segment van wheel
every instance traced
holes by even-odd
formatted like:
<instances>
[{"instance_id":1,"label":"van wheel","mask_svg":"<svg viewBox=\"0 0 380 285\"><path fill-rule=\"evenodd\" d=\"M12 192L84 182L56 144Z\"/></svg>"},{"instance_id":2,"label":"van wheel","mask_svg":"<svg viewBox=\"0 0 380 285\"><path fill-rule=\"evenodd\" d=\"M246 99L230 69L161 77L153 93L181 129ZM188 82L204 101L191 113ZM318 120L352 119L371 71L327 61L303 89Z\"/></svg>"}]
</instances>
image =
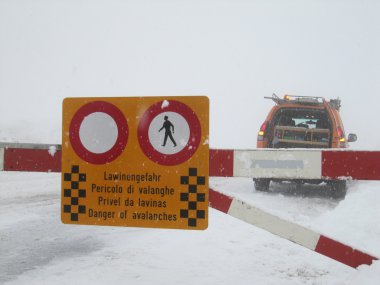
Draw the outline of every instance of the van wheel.
<instances>
[{"instance_id":1,"label":"van wheel","mask_svg":"<svg viewBox=\"0 0 380 285\"><path fill-rule=\"evenodd\" d=\"M271 179L254 179L254 185L256 190L259 191L267 191L269 190L270 180Z\"/></svg>"},{"instance_id":2,"label":"van wheel","mask_svg":"<svg viewBox=\"0 0 380 285\"><path fill-rule=\"evenodd\" d=\"M347 190L346 181L344 180L335 180L330 182L331 188L331 197L337 199L344 199L346 195Z\"/></svg>"}]
</instances>

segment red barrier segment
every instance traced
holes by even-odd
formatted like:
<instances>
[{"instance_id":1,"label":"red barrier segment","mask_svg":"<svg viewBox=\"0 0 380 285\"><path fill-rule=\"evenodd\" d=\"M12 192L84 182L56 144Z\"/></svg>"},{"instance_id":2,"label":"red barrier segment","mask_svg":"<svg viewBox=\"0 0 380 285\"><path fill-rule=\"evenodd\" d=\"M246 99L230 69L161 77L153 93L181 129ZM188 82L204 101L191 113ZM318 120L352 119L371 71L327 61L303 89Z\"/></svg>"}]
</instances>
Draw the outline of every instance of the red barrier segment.
<instances>
[{"instance_id":1,"label":"red barrier segment","mask_svg":"<svg viewBox=\"0 0 380 285\"><path fill-rule=\"evenodd\" d=\"M332 239L321 235L316 246L315 251L321 254L331 258L354 268L356 268L361 265L371 265L373 261L378 259L370 255L357 250L350 247Z\"/></svg>"},{"instance_id":2,"label":"red barrier segment","mask_svg":"<svg viewBox=\"0 0 380 285\"><path fill-rule=\"evenodd\" d=\"M380 151L322 151L322 176L325 177L337 178L342 177L350 177L357 180L380 180Z\"/></svg>"},{"instance_id":3,"label":"red barrier segment","mask_svg":"<svg viewBox=\"0 0 380 285\"><path fill-rule=\"evenodd\" d=\"M234 151L232 150L224 150L210 149L209 166L209 176L218 177L232 177L233 175L234 164L233 166L234 158Z\"/></svg>"},{"instance_id":4,"label":"red barrier segment","mask_svg":"<svg viewBox=\"0 0 380 285\"><path fill-rule=\"evenodd\" d=\"M209 189L209 206L215 209L227 214L233 200L233 198L218 192L211 189Z\"/></svg>"},{"instance_id":5,"label":"red barrier segment","mask_svg":"<svg viewBox=\"0 0 380 285\"><path fill-rule=\"evenodd\" d=\"M254 206L214 190L210 188L209 193L209 206L215 209L241 220L270 232L278 236L298 244L313 251L335 260L351 267L356 268L361 265L371 265L374 260L378 260L378 258L370 255L340 242L327 237L289 221L283 220Z\"/></svg>"},{"instance_id":6,"label":"red barrier segment","mask_svg":"<svg viewBox=\"0 0 380 285\"><path fill-rule=\"evenodd\" d=\"M4 148L4 171L19 171L42 172L61 172L61 150L50 151L50 153L48 149L34 149L12 148Z\"/></svg>"}]
</instances>

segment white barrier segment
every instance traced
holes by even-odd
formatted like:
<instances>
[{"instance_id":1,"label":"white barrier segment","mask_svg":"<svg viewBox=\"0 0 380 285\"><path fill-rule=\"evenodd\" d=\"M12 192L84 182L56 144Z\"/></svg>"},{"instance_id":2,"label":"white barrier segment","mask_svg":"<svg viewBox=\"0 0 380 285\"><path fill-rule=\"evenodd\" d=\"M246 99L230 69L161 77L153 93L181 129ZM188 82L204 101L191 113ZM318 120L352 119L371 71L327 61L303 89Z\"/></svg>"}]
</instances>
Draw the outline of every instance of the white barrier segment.
<instances>
[{"instance_id":1,"label":"white barrier segment","mask_svg":"<svg viewBox=\"0 0 380 285\"><path fill-rule=\"evenodd\" d=\"M289 178L294 179L298 178L303 179L321 179L322 173L322 154L321 150L306 150L274 149L268 150L235 150L234 154L233 177L240 177L265 178Z\"/></svg>"},{"instance_id":2,"label":"white barrier segment","mask_svg":"<svg viewBox=\"0 0 380 285\"><path fill-rule=\"evenodd\" d=\"M4 169L4 148L0 148L0 171L3 171Z\"/></svg>"},{"instance_id":3,"label":"white barrier segment","mask_svg":"<svg viewBox=\"0 0 380 285\"><path fill-rule=\"evenodd\" d=\"M244 221L250 224L257 226L274 234L310 249L314 251L317 245L320 235L308 229L288 221L283 220L277 216L267 213L260 209L234 198L228 211L228 214L234 217Z\"/></svg>"}]
</instances>

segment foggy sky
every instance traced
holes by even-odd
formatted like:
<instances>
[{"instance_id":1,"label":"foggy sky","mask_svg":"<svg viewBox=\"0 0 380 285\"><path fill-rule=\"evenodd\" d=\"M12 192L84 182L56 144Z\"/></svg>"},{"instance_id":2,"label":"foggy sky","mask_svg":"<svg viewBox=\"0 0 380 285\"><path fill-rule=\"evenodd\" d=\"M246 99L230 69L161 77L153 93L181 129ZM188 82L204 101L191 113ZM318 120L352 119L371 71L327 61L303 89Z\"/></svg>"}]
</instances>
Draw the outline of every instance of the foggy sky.
<instances>
[{"instance_id":1,"label":"foggy sky","mask_svg":"<svg viewBox=\"0 0 380 285\"><path fill-rule=\"evenodd\" d=\"M51 0L0 0L0 139L17 128L33 130L26 136L15 134L13 140L43 140L47 143L60 143L60 134L62 99L66 97L97 96L145 96L208 95L211 103L210 147L239 148L255 148L257 131L274 102L262 98L275 92L279 95L292 94L342 99L342 115L346 131L356 133L359 139L354 148L380 149L380 134L377 130L376 116L379 111L380 67L380 1L348 1L328 0L316 1L295 0L229 1L179 1Z\"/></svg>"}]
</instances>

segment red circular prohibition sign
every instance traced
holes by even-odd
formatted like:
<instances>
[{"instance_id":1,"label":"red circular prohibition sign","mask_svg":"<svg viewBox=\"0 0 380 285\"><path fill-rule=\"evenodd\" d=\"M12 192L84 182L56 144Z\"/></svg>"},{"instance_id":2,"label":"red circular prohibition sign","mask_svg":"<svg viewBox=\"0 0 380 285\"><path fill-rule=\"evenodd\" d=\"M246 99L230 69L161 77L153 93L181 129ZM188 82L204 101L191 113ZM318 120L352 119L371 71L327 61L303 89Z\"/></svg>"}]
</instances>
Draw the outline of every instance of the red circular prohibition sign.
<instances>
[{"instance_id":1,"label":"red circular prohibition sign","mask_svg":"<svg viewBox=\"0 0 380 285\"><path fill-rule=\"evenodd\" d=\"M128 137L128 124L122 112L113 104L103 101L95 101L87 104L78 109L78 110L73 117L69 129L69 135L72 147L77 155L85 161L97 165L108 163L117 158L123 151L127 143ZM100 112L105 113L112 117L117 126L118 132L118 136L116 141L112 148L103 153L94 153L90 151L82 144L79 133L81 125L85 117L96 112Z\"/></svg>"},{"instance_id":2,"label":"red circular prohibition sign","mask_svg":"<svg viewBox=\"0 0 380 285\"><path fill-rule=\"evenodd\" d=\"M198 148L201 137L201 126L198 118L192 109L183 103L172 100L167 100L168 103L166 107L162 107L164 101L161 101L154 104L147 110L146 110L141 119L138 128L138 138L140 146L147 157L156 163L163 165L171 166L180 164L186 161L191 157L192 157ZM177 153L173 154L164 154L156 150L150 142L149 137L149 127L153 119L158 115L165 112L175 112L184 117L189 126L190 132L189 139L185 147Z\"/></svg>"}]
</instances>

